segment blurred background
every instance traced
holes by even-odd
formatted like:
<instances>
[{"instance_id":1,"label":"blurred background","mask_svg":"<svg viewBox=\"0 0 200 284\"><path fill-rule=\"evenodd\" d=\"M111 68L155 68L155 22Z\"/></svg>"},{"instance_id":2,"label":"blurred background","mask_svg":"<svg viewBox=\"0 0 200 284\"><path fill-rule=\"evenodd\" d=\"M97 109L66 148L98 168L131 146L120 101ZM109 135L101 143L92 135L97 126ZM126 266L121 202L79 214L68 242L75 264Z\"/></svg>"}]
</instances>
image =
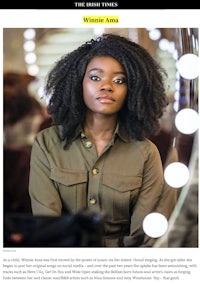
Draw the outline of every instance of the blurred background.
<instances>
[{"instance_id":1,"label":"blurred background","mask_svg":"<svg viewBox=\"0 0 200 284\"><path fill-rule=\"evenodd\" d=\"M176 222L178 216L180 216L190 189L194 187L194 200L187 205L196 210L188 215L188 211L184 209L184 218L191 218L197 226L198 199L198 136L199 118L198 114L199 74L199 30L195 28L112 28L98 29L94 28L36 28L3 28L3 83L4 111L3 115L4 129L4 212L15 212L30 213L31 211L28 193L29 165L30 152L35 135L41 130L49 126L50 118L46 111L47 102L44 96L43 89L48 72L54 63L63 55L73 50L86 41L103 33L113 33L128 37L146 48L167 72L168 76L166 83L167 94L170 102L166 112L160 120L162 133L157 137L151 137L158 146L162 157L166 162L170 143L177 152L177 159L172 159L172 169L168 168L165 177L167 183L178 190L179 194L177 206L179 214L173 214L172 224ZM195 232L191 246L198 246L197 239L197 227L195 227Z\"/></svg>"}]
</instances>

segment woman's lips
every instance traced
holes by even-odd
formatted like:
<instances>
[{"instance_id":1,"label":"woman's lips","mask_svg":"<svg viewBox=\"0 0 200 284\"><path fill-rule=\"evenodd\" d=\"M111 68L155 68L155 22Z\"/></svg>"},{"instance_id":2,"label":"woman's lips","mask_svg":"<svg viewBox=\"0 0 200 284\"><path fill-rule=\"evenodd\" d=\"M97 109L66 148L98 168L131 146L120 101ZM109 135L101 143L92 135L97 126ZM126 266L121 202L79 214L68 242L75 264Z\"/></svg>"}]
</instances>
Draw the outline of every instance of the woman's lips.
<instances>
[{"instance_id":1,"label":"woman's lips","mask_svg":"<svg viewBox=\"0 0 200 284\"><path fill-rule=\"evenodd\" d=\"M113 103L113 101L116 101L110 96L106 96L108 95L104 96L101 96L97 97L97 100L102 103Z\"/></svg>"}]
</instances>

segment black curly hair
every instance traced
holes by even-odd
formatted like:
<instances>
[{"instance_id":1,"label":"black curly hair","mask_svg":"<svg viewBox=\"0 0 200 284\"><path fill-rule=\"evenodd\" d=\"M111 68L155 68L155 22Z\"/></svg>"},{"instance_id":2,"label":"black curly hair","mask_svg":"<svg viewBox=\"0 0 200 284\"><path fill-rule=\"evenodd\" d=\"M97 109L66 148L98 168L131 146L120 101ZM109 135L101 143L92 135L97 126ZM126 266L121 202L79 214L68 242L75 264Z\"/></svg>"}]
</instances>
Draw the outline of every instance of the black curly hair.
<instances>
[{"instance_id":1,"label":"black curly hair","mask_svg":"<svg viewBox=\"0 0 200 284\"><path fill-rule=\"evenodd\" d=\"M83 99L82 83L87 66L91 59L96 56L110 56L116 59L125 69L127 80L127 94L125 103L119 113L119 118L120 122L125 128L129 136L138 140L142 140L146 136L154 134L159 130L159 119L162 115L164 110L168 103L168 100L165 91L165 87L164 78L167 76L165 71L147 51L141 46L128 38L113 34L105 34L95 39L91 39L70 53L63 56L57 61L48 75L45 88L47 96L51 96L47 108L49 113L52 117L53 123L61 125L63 130L61 139L65 142L65 146L69 145L73 140L77 127L84 124L86 109Z\"/></svg>"}]
</instances>

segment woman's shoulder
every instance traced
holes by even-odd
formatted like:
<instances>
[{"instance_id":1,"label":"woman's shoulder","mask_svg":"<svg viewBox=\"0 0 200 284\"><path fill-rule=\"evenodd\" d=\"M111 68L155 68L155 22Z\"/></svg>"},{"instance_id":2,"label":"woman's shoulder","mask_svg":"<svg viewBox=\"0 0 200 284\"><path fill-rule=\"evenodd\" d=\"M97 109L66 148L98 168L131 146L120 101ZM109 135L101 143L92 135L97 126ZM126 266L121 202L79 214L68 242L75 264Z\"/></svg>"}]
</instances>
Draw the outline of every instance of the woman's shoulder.
<instances>
[{"instance_id":1,"label":"woman's shoulder","mask_svg":"<svg viewBox=\"0 0 200 284\"><path fill-rule=\"evenodd\" d=\"M41 145L43 144L44 145L49 148L54 146L54 145L58 143L62 143L61 138L61 130L60 126L56 125L52 125L40 131L36 136L35 140Z\"/></svg>"},{"instance_id":2,"label":"woman's shoulder","mask_svg":"<svg viewBox=\"0 0 200 284\"><path fill-rule=\"evenodd\" d=\"M150 148L155 146L155 142L154 144L149 138L145 138L141 140L134 140L134 143L138 145L140 147L150 147Z\"/></svg>"},{"instance_id":3,"label":"woman's shoulder","mask_svg":"<svg viewBox=\"0 0 200 284\"><path fill-rule=\"evenodd\" d=\"M52 125L43 129L38 132L37 137L44 136L44 137L46 136L53 135L51 136L58 135L59 135L60 131L60 127L57 125Z\"/></svg>"},{"instance_id":4,"label":"woman's shoulder","mask_svg":"<svg viewBox=\"0 0 200 284\"><path fill-rule=\"evenodd\" d=\"M144 153L148 154L150 153L154 153L158 152L158 148L157 147L150 139L146 138L144 138L144 139L140 141L141 140L138 140L135 142L139 150L144 154Z\"/></svg>"}]
</instances>

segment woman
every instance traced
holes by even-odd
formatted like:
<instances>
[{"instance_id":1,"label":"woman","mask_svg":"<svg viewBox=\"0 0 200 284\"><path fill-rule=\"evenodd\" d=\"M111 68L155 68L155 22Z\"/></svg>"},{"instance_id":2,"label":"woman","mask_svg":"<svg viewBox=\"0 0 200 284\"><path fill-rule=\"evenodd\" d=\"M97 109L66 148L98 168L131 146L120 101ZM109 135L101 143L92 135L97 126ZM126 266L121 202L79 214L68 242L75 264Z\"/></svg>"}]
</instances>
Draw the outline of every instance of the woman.
<instances>
[{"instance_id":1,"label":"woman","mask_svg":"<svg viewBox=\"0 0 200 284\"><path fill-rule=\"evenodd\" d=\"M53 120L53 125L39 133L35 140L32 150L29 190L32 204L32 211L34 215L53 215L57 216L85 208L105 213L104 233L102 245L106 247L141 247L152 246L154 242L143 232L142 223L145 216L155 210L160 200L163 186L163 168L157 147L146 137L159 131L159 119L162 115L167 103L164 85L164 72L144 48L126 38L112 34L105 34L100 37L87 42L72 52L62 57L55 65L49 74L46 86L46 92L50 99L48 107L48 111Z\"/></svg>"}]
</instances>

